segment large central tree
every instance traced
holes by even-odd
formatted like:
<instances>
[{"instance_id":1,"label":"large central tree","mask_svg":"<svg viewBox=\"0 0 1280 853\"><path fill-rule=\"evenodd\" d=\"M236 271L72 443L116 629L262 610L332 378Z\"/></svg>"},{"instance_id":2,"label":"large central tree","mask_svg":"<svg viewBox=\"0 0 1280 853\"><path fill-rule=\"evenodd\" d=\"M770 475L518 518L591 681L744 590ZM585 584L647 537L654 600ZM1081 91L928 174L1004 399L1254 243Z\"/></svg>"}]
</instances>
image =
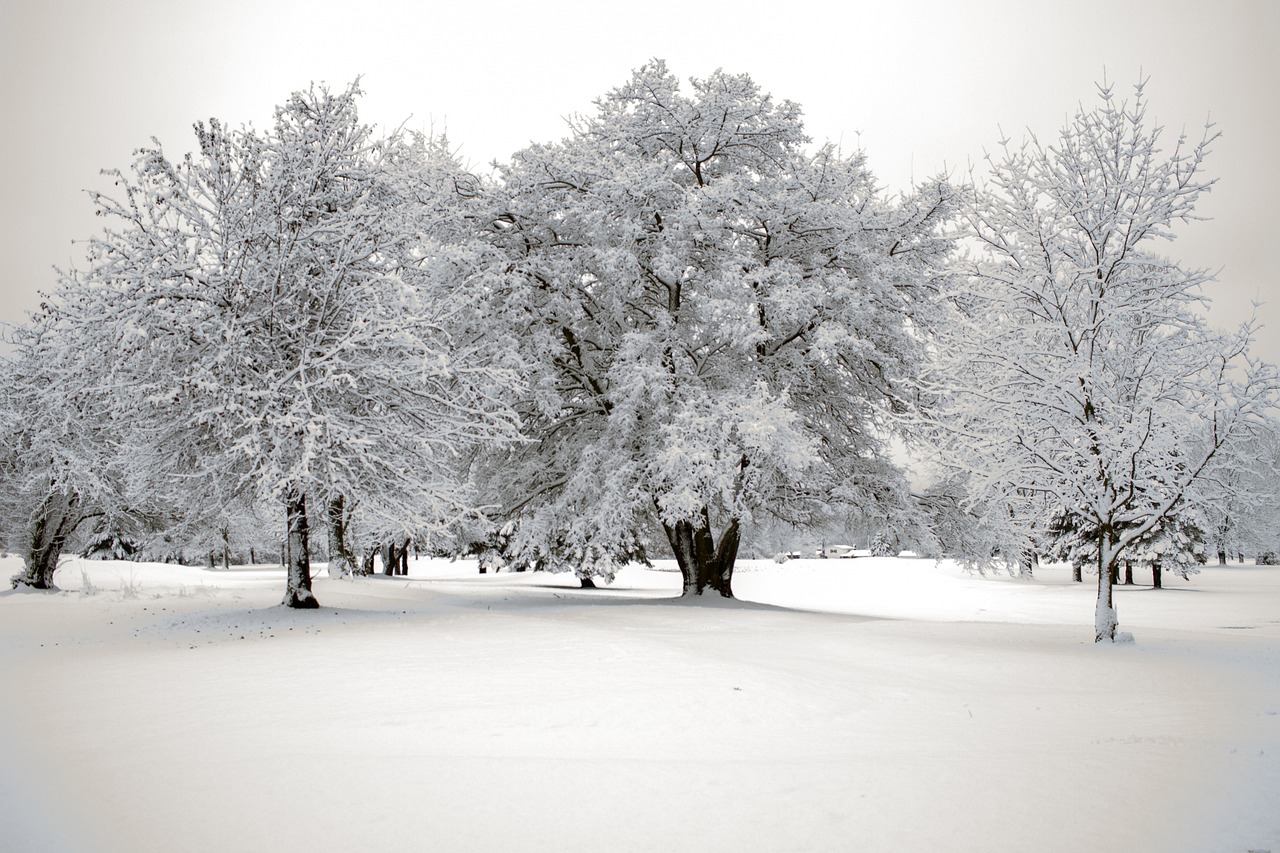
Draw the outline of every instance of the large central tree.
<instances>
[{"instance_id":1,"label":"large central tree","mask_svg":"<svg viewBox=\"0 0 1280 853\"><path fill-rule=\"evenodd\" d=\"M681 568L685 595L711 590L731 597L731 579L744 521L763 509L797 521L828 500L872 501L899 472L885 461L885 416L905 406L898 384L920 358L919 330L929 324L935 272L949 245L938 232L951 210L951 191L940 181L897 203L883 199L860 154L845 156L829 144L809 152L798 105L774 101L748 77L717 72L683 90L661 61L653 61L598 101L596 114L574 122L570 139L521 151L503 171L490 216L492 239L510 258L501 307L534 370L533 393L522 403L529 443L493 466L495 487L509 516L508 556L610 574L616 563L643 552L643 529L657 519Z\"/></svg>"}]
</instances>

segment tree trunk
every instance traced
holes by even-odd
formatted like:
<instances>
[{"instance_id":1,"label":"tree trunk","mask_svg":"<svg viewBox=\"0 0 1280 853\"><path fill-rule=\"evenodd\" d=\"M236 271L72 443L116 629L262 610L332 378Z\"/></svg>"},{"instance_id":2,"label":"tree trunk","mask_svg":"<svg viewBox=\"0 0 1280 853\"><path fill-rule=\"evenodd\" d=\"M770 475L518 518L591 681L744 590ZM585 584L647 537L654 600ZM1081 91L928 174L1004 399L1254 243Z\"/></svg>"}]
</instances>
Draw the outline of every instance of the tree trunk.
<instances>
[{"instance_id":1,"label":"tree trunk","mask_svg":"<svg viewBox=\"0 0 1280 853\"><path fill-rule=\"evenodd\" d=\"M398 555L398 570L397 574L404 576L408 576L408 557L411 540L406 540Z\"/></svg>"},{"instance_id":2,"label":"tree trunk","mask_svg":"<svg viewBox=\"0 0 1280 853\"><path fill-rule=\"evenodd\" d=\"M592 578L584 575L579 577L580 583L580 587L583 589L596 589L597 587Z\"/></svg>"},{"instance_id":3,"label":"tree trunk","mask_svg":"<svg viewBox=\"0 0 1280 853\"><path fill-rule=\"evenodd\" d=\"M1162 589L1162 566L1158 563L1153 563L1152 568L1153 584L1153 588L1158 589Z\"/></svg>"},{"instance_id":4,"label":"tree trunk","mask_svg":"<svg viewBox=\"0 0 1280 853\"><path fill-rule=\"evenodd\" d=\"M384 543L381 550L382 564L382 574L385 576L393 576L396 568L397 557L394 543Z\"/></svg>"},{"instance_id":5,"label":"tree trunk","mask_svg":"<svg viewBox=\"0 0 1280 853\"><path fill-rule=\"evenodd\" d=\"M375 564L376 548L370 548L364 555L360 570L360 574L364 576L372 576L375 572Z\"/></svg>"},{"instance_id":6,"label":"tree trunk","mask_svg":"<svg viewBox=\"0 0 1280 853\"><path fill-rule=\"evenodd\" d=\"M683 520L671 525L664 524L664 528L682 574L682 596L701 595L709 588L724 597L732 599L732 575L740 542L739 520L733 517L722 534L718 544L714 544L708 510L703 507L701 522L697 527L693 522Z\"/></svg>"},{"instance_id":7,"label":"tree trunk","mask_svg":"<svg viewBox=\"0 0 1280 853\"><path fill-rule=\"evenodd\" d=\"M54 579L59 559L67 540L83 518L79 510L80 501L78 495L55 491L46 496L31 524L24 569L10 579L13 589L22 586L42 590L57 590Z\"/></svg>"},{"instance_id":8,"label":"tree trunk","mask_svg":"<svg viewBox=\"0 0 1280 853\"><path fill-rule=\"evenodd\" d=\"M1078 557L1072 559L1072 565L1073 581L1079 583L1083 583L1082 570L1082 562Z\"/></svg>"},{"instance_id":9,"label":"tree trunk","mask_svg":"<svg viewBox=\"0 0 1280 853\"><path fill-rule=\"evenodd\" d=\"M1038 564L1038 556L1035 551L1031 549L1027 549L1021 555L1019 561L1019 577L1025 579L1034 579L1034 572L1035 568Z\"/></svg>"},{"instance_id":10,"label":"tree trunk","mask_svg":"<svg viewBox=\"0 0 1280 853\"><path fill-rule=\"evenodd\" d=\"M1125 561L1125 577L1124 584L1130 586L1134 585L1134 578L1132 564L1130 561Z\"/></svg>"},{"instance_id":11,"label":"tree trunk","mask_svg":"<svg viewBox=\"0 0 1280 853\"><path fill-rule=\"evenodd\" d=\"M1113 600L1113 581L1118 568L1104 529L1099 535L1098 546L1098 589L1095 613L1095 642L1109 641L1114 642L1118 622Z\"/></svg>"},{"instance_id":12,"label":"tree trunk","mask_svg":"<svg viewBox=\"0 0 1280 853\"><path fill-rule=\"evenodd\" d=\"M1220 548L1218 551L1218 565L1223 566L1227 565L1227 553L1225 549Z\"/></svg>"},{"instance_id":13,"label":"tree trunk","mask_svg":"<svg viewBox=\"0 0 1280 853\"><path fill-rule=\"evenodd\" d=\"M328 569L329 576L335 578L348 577L356 571L356 560L349 550L345 540L346 523L345 502L343 495L337 495L330 500L327 507L328 546L330 554Z\"/></svg>"},{"instance_id":14,"label":"tree trunk","mask_svg":"<svg viewBox=\"0 0 1280 853\"><path fill-rule=\"evenodd\" d=\"M286 594L282 603L289 608L309 609L318 608L319 604L313 594L309 560L309 535L305 494L298 489L286 494L286 509L287 534L285 552L287 580Z\"/></svg>"}]
</instances>

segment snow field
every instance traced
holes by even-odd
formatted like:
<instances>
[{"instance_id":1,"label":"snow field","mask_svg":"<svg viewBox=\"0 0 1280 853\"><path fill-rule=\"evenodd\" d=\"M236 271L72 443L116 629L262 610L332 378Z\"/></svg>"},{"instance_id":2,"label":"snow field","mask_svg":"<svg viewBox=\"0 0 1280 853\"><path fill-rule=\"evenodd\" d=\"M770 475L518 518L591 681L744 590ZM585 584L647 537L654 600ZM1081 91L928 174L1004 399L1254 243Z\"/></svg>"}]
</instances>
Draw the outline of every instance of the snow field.
<instances>
[{"instance_id":1,"label":"snow field","mask_svg":"<svg viewBox=\"0 0 1280 853\"><path fill-rule=\"evenodd\" d=\"M278 567L212 572L190 567L69 561L57 578L66 593L0 595L0 849L99 851L170 850L780 851L785 850L1280 851L1280 568L1218 567L1164 590L1119 589L1120 626L1137 634L1136 645L1097 647L1091 641L1092 589L1049 567L1034 582L974 577L924 559L744 562L734 580L742 602L676 603L677 573L627 568L610 588L580 592L571 577L538 573L478 575L470 562L414 561L408 578L315 582L320 611L289 611L277 606L285 583ZM76 591L86 577L96 593Z\"/></svg>"}]
</instances>

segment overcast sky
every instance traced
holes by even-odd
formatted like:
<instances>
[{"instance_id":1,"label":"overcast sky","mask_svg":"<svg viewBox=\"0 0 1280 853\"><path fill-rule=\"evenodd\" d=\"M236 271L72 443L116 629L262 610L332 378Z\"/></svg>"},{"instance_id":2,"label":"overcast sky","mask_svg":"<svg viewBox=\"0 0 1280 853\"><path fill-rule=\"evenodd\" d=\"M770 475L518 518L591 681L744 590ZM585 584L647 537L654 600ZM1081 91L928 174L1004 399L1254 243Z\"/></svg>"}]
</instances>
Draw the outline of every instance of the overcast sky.
<instances>
[{"instance_id":1,"label":"overcast sky","mask_svg":"<svg viewBox=\"0 0 1280 853\"><path fill-rule=\"evenodd\" d=\"M214 116L230 123L270 127L272 107L315 80L338 88L363 75L362 118L380 127L442 128L476 169L534 142L563 138L565 116L590 111L594 100L651 57L663 58L682 79L721 68L750 74L768 93L801 103L811 137L866 150L873 172L896 191L944 169L962 177L1004 133L1051 138L1079 103L1094 104L1094 85L1105 73L1126 95L1140 74L1149 77L1150 114L1166 126L1170 141L1183 129L1196 138L1208 118L1224 133L1208 163L1208 174L1221 180L1199 210L1213 221L1194 224L1166 252L1189 264L1221 269L1212 317L1224 326L1247 318L1253 299L1263 300L1260 354L1280 362L1280 243L1280 3L1273 0L1140 0L901 2L654 0L632 4L588 2L424 2L288 0L0 0L0 104L4 202L0 216L0 321L20 321L79 251L72 243L101 227L83 190L103 187L100 169L130 166L133 150L156 136L172 157L192 150L192 122Z\"/></svg>"}]
</instances>

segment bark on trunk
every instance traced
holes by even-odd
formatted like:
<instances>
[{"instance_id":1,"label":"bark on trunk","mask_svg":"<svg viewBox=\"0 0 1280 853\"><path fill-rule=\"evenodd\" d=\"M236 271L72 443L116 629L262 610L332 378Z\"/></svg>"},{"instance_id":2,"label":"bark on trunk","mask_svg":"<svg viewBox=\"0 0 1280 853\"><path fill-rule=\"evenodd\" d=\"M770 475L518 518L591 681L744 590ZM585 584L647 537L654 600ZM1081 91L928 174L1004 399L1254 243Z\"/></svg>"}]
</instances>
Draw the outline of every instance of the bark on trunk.
<instances>
[{"instance_id":1,"label":"bark on trunk","mask_svg":"<svg viewBox=\"0 0 1280 853\"><path fill-rule=\"evenodd\" d=\"M1082 562L1079 558L1075 558L1072 562L1073 581L1079 583L1083 583L1082 568Z\"/></svg>"},{"instance_id":2,"label":"bark on trunk","mask_svg":"<svg viewBox=\"0 0 1280 853\"><path fill-rule=\"evenodd\" d=\"M395 572L397 561L396 548L393 543L385 543L382 547L382 551L381 555L382 561L382 572L384 576L393 576Z\"/></svg>"},{"instance_id":3,"label":"bark on trunk","mask_svg":"<svg viewBox=\"0 0 1280 853\"><path fill-rule=\"evenodd\" d=\"M699 525L689 521L680 521L671 526L664 523L664 528L682 574L683 589L682 596L701 595L709 588L724 597L732 599L732 575L740 542L739 519L733 518L722 534L717 544L713 538L708 510L704 507Z\"/></svg>"},{"instance_id":4,"label":"bark on trunk","mask_svg":"<svg viewBox=\"0 0 1280 853\"><path fill-rule=\"evenodd\" d=\"M580 587L583 589L594 589L598 588L590 576L582 576L579 578L580 582Z\"/></svg>"},{"instance_id":5,"label":"bark on trunk","mask_svg":"<svg viewBox=\"0 0 1280 853\"><path fill-rule=\"evenodd\" d=\"M1162 589L1162 567L1157 563L1152 566L1153 589Z\"/></svg>"},{"instance_id":6,"label":"bark on trunk","mask_svg":"<svg viewBox=\"0 0 1280 853\"><path fill-rule=\"evenodd\" d=\"M404 576L408 576L408 557L411 540L406 540L402 548L400 548L398 556L398 569L397 574Z\"/></svg>"},{"instance_id":7,"label":"bark on trunk","mask_svg":"<svg viewBox=\"0 0 1280 853\"><path fill-rule=\"evenodd\" d=\"M1098 546L1098 588L1095 613L1095 642L1114 642L1118 621L1113 602L1113 582L1118 567L1112 554L1105 530L1099 534Z\"/></svg>"},{"instance_id":8,"label":"bark on trunk","mask_svg":"<svg viewBox=\"0 0 1280 853\"><path fill-rule=\"evenodd\" d=\"M282 603L287 607L303 609L319 608L319 604L312 592L308 545L309 535L305 494L295 491L285 496L287 531L285 554L287 579L286 593Z\"/></svg>"},{"instance_id":9,"label":"bark on trunk","mask_svg":"<svg viewBox=\"0 0 1280 853\"><path fill-rule=\"evenodd\" d=\"M1221 566L1225 566L1227 563L1227 554L1225 550L1221 549L1218 552L1218 564Z\"/></svg>"},{"instance_id":10,"label":"bark on trunk","mask_svg":"<svg viewBox=\"0 0 1280 853\"><path fill-rule=\"evenodd\" d=\"M54 491L45 498L31 523L24 570L11 578L12 587L26 586L33 589L57 590L54 580L59 558L69 537L82 519L79 496L74 494L69 495Z\"/></svg>"},{"instance_id":11,"label":"bark on trunk","mask_svg":"<svg viewBox=\"0 0 1280 853\"><path fill-rule=\"evenodd\" d=\"M357 569L355 556L350 552L345 540L346 523L345 500L342 495L337 495L330 500L327 507L327 518L329 557L328 573L331 578L342 578L354 574Z\"/></svg>"},{"instance_id":12,"label":"bark on trunk","mask_svg":"<svg viewBox=\"0 0 1280 853\"><path fill-rule=\"evenodd\" d=\"M1124 585L1134 585L1134 579L1132 563L1126 560L1125 567L1125 574Z\"/></svg>"}]
</instances>

